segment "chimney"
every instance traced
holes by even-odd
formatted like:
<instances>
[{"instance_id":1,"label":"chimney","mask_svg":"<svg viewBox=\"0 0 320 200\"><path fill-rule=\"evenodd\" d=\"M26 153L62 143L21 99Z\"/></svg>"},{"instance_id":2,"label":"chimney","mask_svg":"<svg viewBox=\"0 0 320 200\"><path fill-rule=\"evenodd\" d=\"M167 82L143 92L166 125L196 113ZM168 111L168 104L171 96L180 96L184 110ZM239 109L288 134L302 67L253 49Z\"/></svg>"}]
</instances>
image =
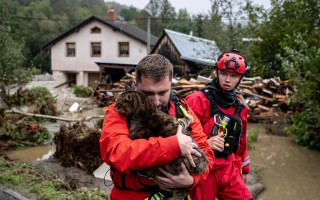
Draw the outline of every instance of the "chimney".
<instances>
[{"instance_id":1,"label":"chimney","mask_svg":"<svg viewBox=\"0 0 320 200\"><path fill-rule=\"evenodd\" d=\"M108 12L107 19L113 21L115 21L117 17L117 16L116 12L112 9L109 11Z\"/></svg>"}]
</instances>

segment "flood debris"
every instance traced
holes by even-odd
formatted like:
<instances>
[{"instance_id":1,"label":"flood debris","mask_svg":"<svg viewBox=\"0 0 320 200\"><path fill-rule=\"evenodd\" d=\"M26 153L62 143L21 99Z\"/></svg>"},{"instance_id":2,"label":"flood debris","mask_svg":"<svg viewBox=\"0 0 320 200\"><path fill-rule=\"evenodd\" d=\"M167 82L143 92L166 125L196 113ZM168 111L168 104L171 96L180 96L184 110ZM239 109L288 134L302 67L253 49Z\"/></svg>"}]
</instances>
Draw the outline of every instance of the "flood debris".
<instances>
[{"instance_id":1,"label":"flood debris","mask_svg":"<svg viewBox=\"0 0 320 200\"><path fill-rule=\"evenodd\" d=\"M6 102L12 107L13 106L24 106L24 105L28 106L30 112L37 114L40 114L51 115L55 116L59 114L56 107L56 100L52 95L49 90L45 87L33 87L35 88L28 89L18 88L17 92L12 95L11 96L6 98Z\"/></svg>"},{"instance_id":2,"label":"flood debris","mask_svg":"<svg viewBox=\"0 0 320 200\"><path fill-rule=\"evenodd\" d=\"M50 139L51 135L47 129L39 122L33 118L21 115L9 114L4 113L6 112L1 112L1 116L0 137L0 150L2 151L14 148L21 147L36 146L42 144L46 141Z\"/></svg>"},{"instance_id":3,"label":"flood debris","mask_svg":"<svg viewBox=\"0 0 320 200\"><path fill-rule=\"evenodd\" d=\"M96 127L90 128L82 121L72 124L61 124L60 131L56 133L53 140L56 146L56 150L53 157L59 159L62 165L66 167L76 166L80 168L91 175L103 162L100 156L99 137L100 139L101 131Z\"/></svg>"},{"instance_id":4,"label":"flood debris","mask_svg":"<svg viewBox=\"0 0 320 200\"><path fill-rule=\"evenodd\" d=\"M282 80L278 77L267 79L263 79L260 77L252 77L248 78L246 76L238 87L237 94L240 98L244 100L249 107L249 122L268 121L272 121L280 115L284 115L288 118L292 114L288 104L289 104L289 99L293 94L293 86L291 80ZM108 84L100 84L95 88L93 96L97 102L98 105L102 107L106 107L113 103L117 96L125 90L126 86L130 86L134 79L134 75L127 73L120 81ZM173 79L172 88L179 96L183 98L190 94L203 88L204 88L207 83L213 79L198 75L198 78L189 80L183 79Z\"/></svg>"}]
</instances>

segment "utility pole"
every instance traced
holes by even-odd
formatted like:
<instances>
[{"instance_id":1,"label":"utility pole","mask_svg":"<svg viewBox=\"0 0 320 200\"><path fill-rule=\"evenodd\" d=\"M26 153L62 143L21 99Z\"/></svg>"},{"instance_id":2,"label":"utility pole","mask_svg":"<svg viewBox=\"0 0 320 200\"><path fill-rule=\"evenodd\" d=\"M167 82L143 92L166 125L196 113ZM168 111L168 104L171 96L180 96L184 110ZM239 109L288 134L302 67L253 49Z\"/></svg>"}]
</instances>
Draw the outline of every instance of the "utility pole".
<instances>
[{"instance_id":1,"label":"utility pole","mask_svg":"<svg viewBox=\"0 0 320 200\"><path fill-rule=\"evenodd\" d=\"M147 19L147 54L149 55L151 50L150 49L150 34L151 36L150 29L150 22L151 20L150 15Z\"/></svg>"}]
</instances>

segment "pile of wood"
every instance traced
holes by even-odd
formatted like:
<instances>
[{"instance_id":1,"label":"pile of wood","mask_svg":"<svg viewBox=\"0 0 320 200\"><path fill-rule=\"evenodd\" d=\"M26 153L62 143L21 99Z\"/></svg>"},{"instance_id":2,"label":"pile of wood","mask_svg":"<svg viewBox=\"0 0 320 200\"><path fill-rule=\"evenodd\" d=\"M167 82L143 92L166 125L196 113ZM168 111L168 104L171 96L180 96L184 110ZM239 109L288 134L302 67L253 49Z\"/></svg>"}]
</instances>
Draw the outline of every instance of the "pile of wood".
<instances>
[{"instance_id":1,"label":"pile of wood","mask_svg":"<svg viewBox=\"0 0 320 200\"><path fill-rule=\"evenodd\" d=\"M282 117L286 117L291 114L291 111L288 104L290 98L293 94L293 87L290 80L285 80L283 81L279 78L263 79L260 77L254 77L252 78L245 78L239 86L239 92L243 97L250 108L250 113L249 120L254 121L265 120L269 120L276 121L277 118Z\"/></svg>"},{"instance_id":2,"label":"pile of wood","mask_svg":"<svg viewBox=\"0 0 320 200\"><path fill-rule=\"evenodd\" d=\"M249 121L272 120L280 115L286 114L290 114L290 110L288 104L289 99L293 94L289 80L282 81L280 78L264 79L260 77L254 77L252 78L244 78L244 79L239 86L237 91L239 96L243 99L250 108L249 117ZM134 81L134 76L130 74L126 74L126 76L118 82L111 85L103 86L101 85L96 89L94 97L98 100L98 105L107 106L111 104L116 99L118 95L124 91L125 85L129 85ZM190 94L203 88L212 79L200 76L196 79L189 80L183 79L173 81L172 88L179 96L183 98Z\"/></svg>"}]
</instances>

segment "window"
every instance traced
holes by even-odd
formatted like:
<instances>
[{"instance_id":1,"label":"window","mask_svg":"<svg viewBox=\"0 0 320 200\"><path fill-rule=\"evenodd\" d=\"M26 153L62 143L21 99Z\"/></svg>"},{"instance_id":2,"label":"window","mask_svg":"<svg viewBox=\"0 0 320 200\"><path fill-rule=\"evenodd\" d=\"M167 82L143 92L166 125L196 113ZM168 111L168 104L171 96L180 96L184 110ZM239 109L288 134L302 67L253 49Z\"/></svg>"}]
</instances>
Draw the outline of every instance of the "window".
<instances>
[{"instance_id":1,"label":"window","mask_svg":"<svg viewBox=\"0 0 320 200\"><path fill-rule=\"evenodd\" d=\"M91 29L91 33L101 33L101 29L97 27L95 27Z\"/></svg>"},{"instance_id":2,"label":"window","mask_svg":"<svg viewBox=\"0 0 320 200\"><path fill-rule=\"evenodd\" d=\"M75 43L66 43L66 56L69 57L75 57L76 50L75 47Z\"/></svg>"},{"instance_id":3,"label":"window","mask_svg":"<svg viewBox=\"0 0 320 200\"><path fill-rule=\"evenodd\" d=\"M92 42L91 45L91 51L92 49L91 54L91 56L94 57L101 57L101 43L99 42Z\"/></svg>"},{"instance_id":4,"label":"window","mask_svg":"<svg viewBox=\"0 0 320 200\"><path fill-rule=\"evenodd\" d=\"M119 42L119 57L128 57L129 55L129 42Z\"/></svg>"}]
</instances>

